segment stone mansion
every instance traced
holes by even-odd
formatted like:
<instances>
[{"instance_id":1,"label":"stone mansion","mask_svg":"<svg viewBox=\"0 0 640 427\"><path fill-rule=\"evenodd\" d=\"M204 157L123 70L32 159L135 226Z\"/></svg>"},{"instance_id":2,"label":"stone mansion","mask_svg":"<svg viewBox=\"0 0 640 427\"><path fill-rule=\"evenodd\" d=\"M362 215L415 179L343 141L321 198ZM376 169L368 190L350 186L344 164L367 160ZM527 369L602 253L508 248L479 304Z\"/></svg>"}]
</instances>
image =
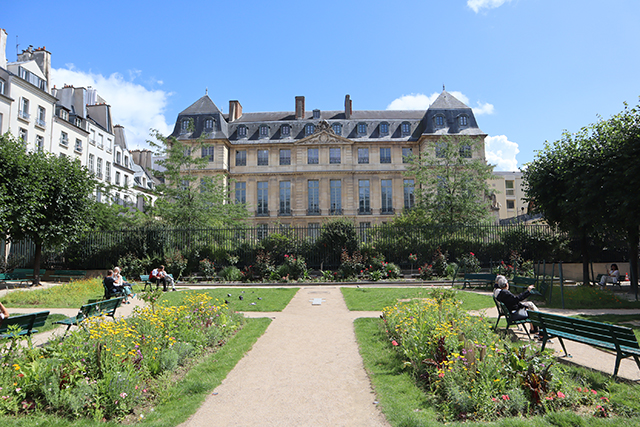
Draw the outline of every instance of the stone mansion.
<instances>
[{"instance_id":1,"label":"stone mansion","mask_svg":"<svg viewBox=\"0 0 640 427\"><path fill-rule=\"evenodd\" d=\"M353 110L351 97L346 94L343 111L305 110L305 97L296 96L294 111L249 113L243 111L239 101L230 100L228 113L223 113L206 94L178 115L172 136L185 143L200 140L206 145L196 154L209 159L208 167L199 172L204 175L224 174L237 203L245 203L251 215L249 223L256 226L288 226L318 228L327 219L338 216L351 218L362 228L386 222L414 205L414 180L405 175L408 155L433 156L433 142L447 135L462 135L479 139L479 149L470 156L485 159L484 134L479 128L471 108L444 90L427 110L400 110L364 111Z\"/></svg>"}]
</instances>

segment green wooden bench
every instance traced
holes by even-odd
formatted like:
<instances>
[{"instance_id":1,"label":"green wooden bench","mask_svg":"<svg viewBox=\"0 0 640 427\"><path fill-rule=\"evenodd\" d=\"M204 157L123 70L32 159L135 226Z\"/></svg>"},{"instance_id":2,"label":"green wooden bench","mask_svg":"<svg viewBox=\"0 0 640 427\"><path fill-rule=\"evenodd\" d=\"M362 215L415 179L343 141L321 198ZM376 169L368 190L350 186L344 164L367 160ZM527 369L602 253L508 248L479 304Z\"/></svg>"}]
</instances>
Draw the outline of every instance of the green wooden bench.
<instances>
[{"instance_id":1,"label":"green wooden bench","mask_svg":"<svg viewBox=\"0 0 640 427\"><path fill-rule=\"evenodd\" d=\"M514 320L511 315L511 313L508 309L505 304L500 301L495 297L493 297L496 307L498 311L498 316L494 331L498 331L498 325L502 317L504 317L507 323L507 330L513 325L520 327L520 325L524 325L523 327L526 333L531 341L531 337L527 328L525 324L530 322L530 318L518 320ZM527 312L531 314L531 311Z\"/></svg>"},{"instance_id":2,"label":"green wooden bench","mask_svg":"<svg viewBox=\"0 0 640 427\"><path fill-rule=\"evenodd\" d=\"M67 318L59 321L54 322L54 324L68 325L64 335L67 333L71 326L77 326L84 320L93 317L98 317L104 315L114 318L116 310L121 304L123 300L123 297L111 299L83 305L76 316Z\"/></svg>"},{"instance_id":3,"label":"green wooden bench","mask_svg":"<svg viewBox=\"0 0 640 427\"><path fill-rule=\"evenodd\" d=\"M34 269L27 269L16 268L12 272L8 273L0 273L0 284L4 284L7 290L9 285L25 285L23 284L31 285L34 277ZM46 269L40 269L40 277L42 278L46 272Z\"/></svg>"},{"instance_id":4,"label":"green wooden bench","mask_svg":"<svg viewBox=\"0 0 640 427\"><path fill-rule=\"evenodd\" d=\"M86 278L87 271L82 270L56 270L48 276L55 281L61 281L61 279L67 279L67 281L82 279Z\"/></svg>"},{"instance_id":5,"label":"green wooden bench","mask_svg":"<svg viewBox=\"0 0 640 427\"><path fill-rule=\"evenodd\" d=\"M147 290L147 288L152 291L154 283L156 285L157 290L160 285L156 283L151 282L149 278L151 276L149 275L140 275L140 281L143 282L143 292ZM168 277L169 275L173 280L173 275L168 273Z\"/></svg>"},{"instance_id":6,"label":"green wooden bench","mask_svg":"<svg viewBox=\"0 0 640 427\"><path fill-rule=\"evenodd\" d=\"M544 296L546 292L548 285L544 282L538 286L538 279L534 278L515 276L512 281L509 281L509 285L514 291L514 293L520 293L524 291L531 285L537 286L531 292L532 295L540 296Z\"/></svg>"},{"instance_id":7,"label":"green wooden bench","mask_svg":"<svg viewBox=\"0 0 640 427\"><path fill-rule=\"evenodd\" d=\"M496 278L496 274L488 273L464 273L463 284L462 290L469 286L474 285L483 286L488 285L493 288Z\"/></svg>"},{"instance_id":8,"label":"green wooden bench","mask_svg":"<svg viewBox=\"0 0 640 427\"><path fill-rule=\"evenodd\" d=\"M634 333L631 328L547 313L530 311L529 314L532 324L538 326L542 335L542 351L549 339L556 337L559 339L566 356L569 356L562 339L566 339L617 352L613 376L616 377L619 369L620 361L624 358L633 357L640 370L640 346Z\"/></svg>"},{"instance_id":9,"label":"green wooden bench","mask_svg":"<svg viewBox=\"0 0 640 427\"><path fill-rule=\"evenodd\" d=\"M105 281L104 279L102 282L104 291L103 300L108 300L113 297L124 297L126 296L124 288L120 288L120 289L116 288L112 291L106 286Z\"/></svg>"},{"instance_id":10,"label":"green wooden bench","mask_svg":"<svg viewBox=\"0 0 640 427\"><path fill-rule=\"evenodd\" d=\"M0 325L0 338L4 339L16 336L29 336L38 331L33 328L45 326L44 325L50 313L49 311L44 311L40 312L13 316L3 319ZM9 326L16 325L20 327L19 331L14 333L9 331Z\"/></svg>"}]
</instances>

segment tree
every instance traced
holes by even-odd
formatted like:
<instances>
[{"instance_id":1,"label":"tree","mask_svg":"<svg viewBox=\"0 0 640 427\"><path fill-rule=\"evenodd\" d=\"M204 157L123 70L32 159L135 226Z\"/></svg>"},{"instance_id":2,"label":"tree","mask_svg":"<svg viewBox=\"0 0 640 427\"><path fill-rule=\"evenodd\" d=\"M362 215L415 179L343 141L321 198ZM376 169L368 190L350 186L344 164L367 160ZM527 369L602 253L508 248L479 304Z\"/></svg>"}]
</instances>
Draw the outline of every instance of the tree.
<instances>
[{"instance_id":1,"label":"tree","mask_svg":"<svg viewBox=\"0 0 640 427\"><path fill-rule=\"evenodd\" d=\"M533 162L527 164L523 170L526 198L534 206L536 211L543 213L545 219L549 224L558 226L562 230L579 240L583 265L583 283L589 283L589 244L593 235L602 225L602 215L603 211L599 198L603 196L598 191L598 178L594 157L593 142L590 137L588 128L583 128L580 132L573 134L564 131L561 139L552 143L546 143L544 149L538 152Z\"/></svg>"},{"instance_id":2,"label":"tree","mask_svg":"<svg viewBox=\"0 0 640 427\"><path fill-rule=\"evenodd\" d=\"M490 191L487 180L492 177L493 166L486 164L484 158L473 157L473 153L480 151L481 143L478 139L465 136L446 136L438 140L429 142L425 155L412 158L406 175L415 178L416 212L426 216L431 222L450 224L468 224L481 222L488 219L490 215L488 195Z\"/></svg>"},{"instance_id":3,"label":"tree","mask_svg":"<svg viewBox=\"0 0 640 427\"><path fill-rule=\"evenodd\" d=\"M27 153L23 143L6 134L0 137L0 162L3 166L0 170L0 198L3 202L0 217L0 224L5 235L11 240L19 240L27 237L35 244L34 267L34 283L38 285L42 246L54 247L63 245L73 240L78 234L87 229L86 219L96 203L91 196L97 184L87 169L81 166L79 160L72 160L67 157L58 157L42 152Z\"/></svg>"},{"instance_id":4,"label":"tree","mask_svg":"<svg viewBox=\"0 0 640 427\"><path fill-rule=\"evenodd\" d=\"M164 183L158 186L159 197L152 212L172 226L190 228L207 227L218 227L239 225L241 221L249 215L245 205L231 202L225 177L221 174L205 175L203 170L208 166L208 159L204 157L198 157L191 154L199 152L206 144L200 139L189 143L185 143L173 137L165 137L153 129L152 134L156 141L149 141L151 145L158 149L158 154L164 158L157 163L165 169L158 174L164 179Z\"/></svg>"}]
</instances>

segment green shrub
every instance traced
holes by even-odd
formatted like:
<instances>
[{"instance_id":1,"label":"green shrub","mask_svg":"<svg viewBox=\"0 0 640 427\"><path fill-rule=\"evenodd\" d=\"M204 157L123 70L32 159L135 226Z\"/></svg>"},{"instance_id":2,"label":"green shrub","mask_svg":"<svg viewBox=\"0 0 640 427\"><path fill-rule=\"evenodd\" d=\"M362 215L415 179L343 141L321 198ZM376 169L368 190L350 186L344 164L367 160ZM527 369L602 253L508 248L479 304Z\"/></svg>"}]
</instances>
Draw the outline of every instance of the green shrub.
<instances>
[{"instance_id":1,"label":"green shrub","mask_svg":"<svg viewBox=\"0 0 640 427\"><path fill-rule=\"evenodd\" d=\"M234 266L228 266L224 268L220 272L219 276L225 281L241 281L243 278L242 272L236 267Z\"/></svg>"},{"instance_id":2,"label":"green shrub","mask_svg":"<svg viewBox=\"0 0 640 427\"><path fill-rule=\"evenodd\" d=\"M363 258L359 251L355 251L353 255L349 255L348 251L343 248L341 256L341 263L337 273L338 278L346 280L351 280L356 278L363 273L365 267Z\"/></svg>"},{"instance_id":3,"label":"green shrub","mask_svg":"<svg viewBox=\"0 0 640 427\"><path fill-rule=\"evenodd\" d=\"M433 270L433 274L438 277L446 277L446 272L447 266L448 254L445 250L444 254L439 246L433 256L432 263L431 263Z\"/></svg>"},{"instance_id":4,"label":"green shrub","mask_svg":"<svg viewBox=\"0 0 640 427\"><path fill-rule=\"evenodd\" d=\"M206 279L210 279L214 277L215 277L216 273L215 268L215 264L207 258L200 260L199 264L200 268L200 270L203 274Z\"/></svg>"}]
</instances>

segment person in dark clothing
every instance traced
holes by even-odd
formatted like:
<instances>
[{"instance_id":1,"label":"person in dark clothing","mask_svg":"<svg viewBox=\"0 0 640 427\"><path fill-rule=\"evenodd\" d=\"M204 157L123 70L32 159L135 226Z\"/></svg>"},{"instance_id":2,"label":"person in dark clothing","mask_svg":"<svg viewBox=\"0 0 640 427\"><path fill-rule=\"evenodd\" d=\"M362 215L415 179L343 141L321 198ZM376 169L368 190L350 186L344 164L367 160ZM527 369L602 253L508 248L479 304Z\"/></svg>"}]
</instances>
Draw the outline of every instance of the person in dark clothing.
<instances>
[{"instance_id":1,"label":"person in dark clothing","mask_svg":"<svg viewBox=\"0 0 640 427\"><path fill-rule=\"evenodd\" d=\"M509 291L509 283L505 276L497 276L496 281L497 287L494 292L494 297L499 301L503 303L512 314L513 320L521 320L527 318L526 311L521 309L539 311L533 302L528 301L524 301L531 293L531 291L534 287L534 285L530 285L527 290L517 295L515 295ZM532 325L531 332L536 333L538 332L538 328Z\"/></svg>"},{"instance_id":2,"label":"person in dark clothing","mask_svg":"<svg viewBox=\"0 0 640 427\"><path fill-rule=\"evenodd\" d=\"M117 293L119 289L116 289L115 282L114 274L113 270L108 270L107 277L105 277L104 282L105 286L111 294L112 293Z\"/></svg>"}]
</instances>

